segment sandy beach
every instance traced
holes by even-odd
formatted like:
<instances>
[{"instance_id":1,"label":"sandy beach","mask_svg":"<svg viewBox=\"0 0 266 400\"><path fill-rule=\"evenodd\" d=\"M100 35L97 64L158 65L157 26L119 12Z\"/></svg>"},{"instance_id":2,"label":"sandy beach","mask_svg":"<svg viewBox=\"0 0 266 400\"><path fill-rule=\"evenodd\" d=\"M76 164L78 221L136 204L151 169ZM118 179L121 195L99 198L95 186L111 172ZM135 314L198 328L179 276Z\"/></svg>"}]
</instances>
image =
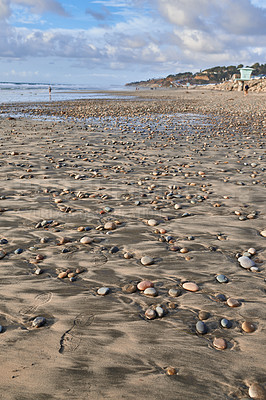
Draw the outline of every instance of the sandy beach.
<instances>
[{"instance_id":1,"label":"sandy beach","mask_svg":"<svg viewBox=\"0 0 266 400\"><path fill-rule=\"evenodd\" d=\"M266 94L258 93L222 92L198 89L194 90L144 90L120 93L129 100L84 100L30 104L1 105L0 111L0 288L1 398L8 400L76 399L205 400L266 399L265 336L265 265L266 255L265 180Z\"/></svg>"}]
</instances>

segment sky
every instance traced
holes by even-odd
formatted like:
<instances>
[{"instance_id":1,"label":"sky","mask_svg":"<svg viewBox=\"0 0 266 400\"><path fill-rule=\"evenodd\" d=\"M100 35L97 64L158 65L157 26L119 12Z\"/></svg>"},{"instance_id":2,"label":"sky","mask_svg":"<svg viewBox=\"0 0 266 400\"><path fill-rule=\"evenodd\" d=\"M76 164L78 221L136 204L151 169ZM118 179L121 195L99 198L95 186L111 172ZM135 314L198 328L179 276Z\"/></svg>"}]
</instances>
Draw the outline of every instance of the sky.
<instances>
[{"instance_id":1,"label":"sky","mask_svg":"<svg viewBox=\"0 0 266 400\"><path fill-rule=\"evenodd\" d=\"M74 0L0 0L0 82L31 82L84 84L96 87L108 87L112 85L123 85L128 82L143 80L188 71L194 72L217 65L251 65L257 62L266 64L266 0Z\"/></svg>"}]
</instances>

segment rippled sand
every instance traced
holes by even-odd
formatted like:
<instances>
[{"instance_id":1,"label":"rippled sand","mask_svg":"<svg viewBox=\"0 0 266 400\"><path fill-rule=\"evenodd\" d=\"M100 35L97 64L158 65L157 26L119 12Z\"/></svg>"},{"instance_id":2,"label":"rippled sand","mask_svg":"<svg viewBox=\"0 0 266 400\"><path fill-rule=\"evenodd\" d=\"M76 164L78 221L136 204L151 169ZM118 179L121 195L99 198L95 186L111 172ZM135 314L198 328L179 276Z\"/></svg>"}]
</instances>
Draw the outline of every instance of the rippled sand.
<instances>
[{"instance_id":1,"label":"rippled sand","mask_svg":"<svg viewBox=\"0 0 266 400\"><path fill-rule=\"evenodd\" d=\"M3 106L0 117L0 250L4 256L0 261L1 302L0 306L1 342L1 392L6 400L55 399L148 399L229 400L247 398L250 384L265 382L265 357L263 350L265 339L265 238L259 233L265 229L265 95L203 91L158 91L139 91L137 100L97 100ZM153 281L158 297L148 297L139 291L128 293L122 289L127 283L136 284L143 280ZM257 252L252 258L259 269L254 272L241 268L236 257L252 247ZM147 307L161 305L165 312L164 317L149 320L144 317ZM200 336L194 328L205 310L207 333ZM233 308L217 298L218 293L238 300L241 306ZM80 270L74 280L57 278L61 271L74 272ZM188 281L195 282L200 289L196 292L186 291L181 285ZM32 320L37 316L46 317L44 327L32 328ZM215 338L224 338L228 347L218 351L213 344ZM244 321L252 322L255 332L247 333L241 328ZM233 323L230 329L222 328L219 321L225 317ZM144 266L140 261L142 256L152 256L153 264ZM111 291L105 296L98 296L97 289L108 286ZM103 228L107 221L115 221L116 229L110 231ZM174 288L182 290L179 297L170 297L168 291ZM221 284L216 279L217 274L224 274L230 282ZM92 238L92 244L81 244L80 239L85 236ZM154 219L159 225L149 226L149 219ZM175 375L166 374L170 366ZM36 255L41 255L45 258L37 262ZM13 253L22 248L21 254Z\"/></svg>"}]
</instances>

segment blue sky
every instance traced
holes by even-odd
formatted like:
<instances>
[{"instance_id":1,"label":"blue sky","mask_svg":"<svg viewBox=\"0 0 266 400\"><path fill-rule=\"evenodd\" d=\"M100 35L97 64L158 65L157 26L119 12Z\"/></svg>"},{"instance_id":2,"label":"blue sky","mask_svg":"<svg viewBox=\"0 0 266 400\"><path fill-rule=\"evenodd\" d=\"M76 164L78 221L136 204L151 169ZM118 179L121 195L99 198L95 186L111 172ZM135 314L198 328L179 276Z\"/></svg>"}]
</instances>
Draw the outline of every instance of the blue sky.
<instances>
[{"instance_id":1,"label":"blue sky","mask_svg":"<svg viewBox=\"0 0 266 400\"><path fill-rule=\"evenodd\" d=\"M266 0L86 0L0 0L0 81L10 81L84 84L104 87L138 80L147 79L184 71L195 71L217 65L250 65L255 62L266 63Z\"/></svg>"}]
</instances>

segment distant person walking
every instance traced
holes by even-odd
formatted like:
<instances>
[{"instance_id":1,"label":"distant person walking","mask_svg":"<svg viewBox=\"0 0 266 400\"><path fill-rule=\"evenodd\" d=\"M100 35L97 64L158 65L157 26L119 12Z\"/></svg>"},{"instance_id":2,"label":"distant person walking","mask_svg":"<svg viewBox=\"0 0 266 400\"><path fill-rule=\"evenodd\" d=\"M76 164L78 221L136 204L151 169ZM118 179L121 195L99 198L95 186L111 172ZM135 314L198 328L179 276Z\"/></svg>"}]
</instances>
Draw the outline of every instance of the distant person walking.
<instances>
[{"instance_id":1,"label":"distant person walking","mask_svg":"<svg viewBox=\"0 0 266 400\"><path fill-rule=\"evenodd\" d=\"M49 98L51 101L51 92L52 90L50 85L48 89L49 93Z\"/></svg>"},{"instance_id":2,"label":"distant person walking","mask_svg":"<svg viewBox=\"0 0 266 400\"><path fill-rule=\"evenodd\" d=\"M244 88L244 94L245 96L249 94L248 93L249 87L247 83Z\"/></svg>"}]
</instances>

